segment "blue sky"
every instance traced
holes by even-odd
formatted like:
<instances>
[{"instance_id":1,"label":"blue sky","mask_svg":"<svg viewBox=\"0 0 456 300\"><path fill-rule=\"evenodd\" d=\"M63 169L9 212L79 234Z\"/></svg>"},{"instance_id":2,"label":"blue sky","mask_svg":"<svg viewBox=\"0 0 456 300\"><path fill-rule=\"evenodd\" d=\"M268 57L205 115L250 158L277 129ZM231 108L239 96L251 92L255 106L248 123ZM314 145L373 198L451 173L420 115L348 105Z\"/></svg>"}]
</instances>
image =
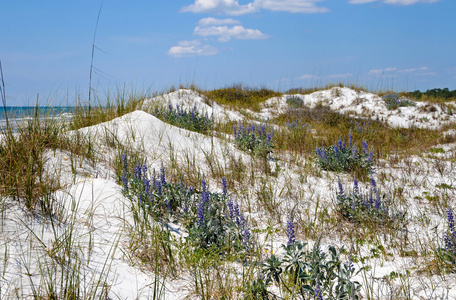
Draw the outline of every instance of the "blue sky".
<instances>
[{"instance_id":1,"label":"blue sky","mask_svg":"<svg viewBox=\"0 0 456 300\"><path fill-rule=\"evenodd\" d=\"M102 6L95 43L94 70L92 84L99 96L127 85L128 89L164 91L172 86L193 83L203 89L213 89L239 83L253 87L266 87L282 91L296 87L315 87L338 82L360 85L374 91L392 89L396 91L439 88L456 89L456 1L452 0L201 0L136 0L126 1L104 0ZM72 104L78 96L83 101L87 100L92 44L97 17L102 1L87 0L71 1L39 1L3 0L0 13L0 58L3 69L8 105L23 105L34 104L38 93L41 104Z\"/></svg>"}]
</instances>

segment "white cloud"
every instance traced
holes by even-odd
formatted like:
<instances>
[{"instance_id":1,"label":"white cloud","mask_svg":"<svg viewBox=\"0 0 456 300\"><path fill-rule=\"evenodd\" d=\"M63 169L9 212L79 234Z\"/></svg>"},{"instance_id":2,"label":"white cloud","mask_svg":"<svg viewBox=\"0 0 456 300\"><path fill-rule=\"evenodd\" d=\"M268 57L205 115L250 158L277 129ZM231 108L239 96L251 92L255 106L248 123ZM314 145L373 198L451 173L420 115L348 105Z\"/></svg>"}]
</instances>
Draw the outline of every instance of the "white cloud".
<instances>
[{"instance_id":1,"label":"white cloud","mask_svg":"<svg viewBox=\"0 0 456 300\"><path fill-rule=\"evenodd\" d=\"M381 0L383 3L388 4L403 6L412 5L412 4L421 3L434 3L439 1L441 0ZM380 0L349 0L348 2L351 4L361 4L368 3L378 1Z\"/></svg>"},{"instance_id":2,"label":"white cloud","mask_svg":"<svg viewBox=\"0 0 456 300\"><path fill-rule=\"evenodd\" d=\"M196 0L193 4L184 7L180 10L184 12L203 13L221 13L231 15L239 15L257 12L261 9L273 11L281 11L295 13L320 13L330 11L326 8L317 6L317 3L325 0L253 0L253 2L243 5L239 4L238 0Z\"/></svg>"},{"instance_id":3,"label":"white cloud","mask_svg":"<svg viewBox=\"0 0 456 300\"><path fill-rule=\"evenodd\" d=\"M374 69L369 71L368 74L381 74L383 73L396 71L396 68L394 67L390 68L380 69Z\"/></svg>"},{"instance_id":4,"label":"white cloud","mask_svg":"<svg viewBox=\"0 0 456 300\"><path fill-rule=\"evenodd\" d=\"M197 26L194 30L194 34L205 37L213 36L217 37L218 41L222 42L226 42L232 39L232 38L237 39L265 39L269 37L260 31L255 29L247 29L240 25L230 27L226 26L217 26L203 27Z\"/></svg>"},{"instance_id":5,"label":"white cloud","mask_svg":"<svg viewBox=\"0 0 456 300\"><path fill-rule=\"evenodd\" d=\"M324 0L254 0L253 6L258 8L273 11L281 11L295 13L320 13L330 11L326 8L317 6L317 3Z\"/></svg>"},{"instance_id":6,"label":"white cloud","mask_svg":"<svg viewBox=\"0 0 456 300\"><path fill-rule=\"evenodd\" d=\"M424 66L425 67L416 68L412 68L408 69L400 70L397 72L404 73L410 73L414 72L419 71L427 70L428 68Z\"/></svg>"},{"instance_id":7,"label":"white cloud","mask_svg":"<svg viewBox=\"0 0 456 300\"><path fill-rule=\"evenodd\" d=\"M301 76L300 75L299 79L309 80L310 79L319 79L320 77L314 75L306 74L305 74Z\"/></svg>"},{"instance_id":8,"label":"white cloud","mask_svg":"<svg viewBox=\"0 0 456 300\"><path fill-rule=\"evenodd\" d=\"M253 2L245 5L240 5L237 0L195 0L194 4L187 6L182 8L181 11L185 12L202 13L225 13L231 15L239 15L256 12L258 10L253 6Z\"/></svg>"},{"instance_id":9,"label":"white cloud","mask_svg":"<svg viewBox=\"0 0 456 300\"><path fill-rule=\"evenodd\" d=\"M211 26L216 25L214 26L225 25L229 25L240 24L240 21L232 19L217 19L210 17L206 18L203 18L197 23L201 26Z\"/></svg>"},{"instance_id":10,"label":"white cloud","mask_svg":"<svg viewBox=\"0 0 456 300\"><path fill-rule=\"evenodd\" d=\"M183 41L179 42L177 46L172 46L168 52L170 56L178 57L195 56L204 56L215 55L218 53L218 49L209 45L203 45L198 39L193 41Z\"/></svg>"}]
</instances>

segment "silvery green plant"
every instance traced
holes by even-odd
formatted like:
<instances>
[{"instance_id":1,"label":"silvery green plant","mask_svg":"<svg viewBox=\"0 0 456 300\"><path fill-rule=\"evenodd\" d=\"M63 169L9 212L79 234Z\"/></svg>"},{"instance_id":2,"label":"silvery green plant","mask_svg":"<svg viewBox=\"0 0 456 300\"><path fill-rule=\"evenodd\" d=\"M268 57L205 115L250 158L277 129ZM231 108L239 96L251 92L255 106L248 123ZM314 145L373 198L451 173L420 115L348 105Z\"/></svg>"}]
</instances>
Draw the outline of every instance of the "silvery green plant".
<instances>
[{"instance_id":1,"label":"silvery green plant","mask_svg":"<svg viewBox=\"0 0 456 300\"><path fill-rule=\"evenodd\" d=\"M349 141L348 145L340 139L333 146L325 147L317 147L314 152L317 157L317 162L322 169L327 171L344 172L355 170L359 171L364 174L368 174L373 172L373 151L369 151L369 147L365 141L362 142L362 150L359 152L356 145L353 141L351 132L349 135Z\"/></svg>"},{"instance_id":2,"label":"silvery green plant","mask_svg":"<svg viewBox=\"0 0 456 300\"><path fill-rule=\"evenodd\" d=\"M385 101L386 107L388 110L392 110L396 109L400 107L412 106L416 106L416 102L406 99L402 99L399 94L396 94L392 93L383 96L383 100Z\"/></svg>"},{"instance_id":3,"label":"silvery green plant","mask_svg":"<svg viewBox=\"0 0 456 300\"><path fill-rule=\"evenodd\" d=\"M399 225L405 221L405 214L400 211L396 211L392 206L391 198L384 194L382 194L373 178L371 178L371 187L366 191L361 191L357 180L355 177L353 185L353 189L350 191L344 189L339 179L338 190L336 194L338 210L340 214L351 222L356 222L360 223L366 221L373 222L380 225Z\"/></svg>"},{"instance_id":4,"label":"silvery green plant","mask_svg":"<svg viewBox=\"0 0 456 300\"><path fill-rule=\"evenodd\" d=\"M264 281L264 289L273 282L277 284L283 291L288 293L293 297L304 299L359 299L359 295L362 285L352 278L365 268L356 269L350 259L345 262L341 260L340 255L342 250L338 252L334 246L328 246L328 253L321 250L319 241L317 241L310 251L307 251L307 243L295 240L295 232L293 223L289 220L287 223L287 229L288 241L287 245L281 245L284 249L284 254L282 258L272 254L262 266L262 271L263 277L258 280L257 287L262 286L258 284ZM266 295L263 291L262 295Z\"/></svg>"},{"instance_id":5,"label":"silvery green plant","mask_svg":"<svg viewBox=\"0 0 456 300\"><path fill-rule=\"evenodd\" d=\"M450 271L455 272L456 270L456 229L454 221L454 214L451 209L447 209L447 217L448 227L444 236L444 242L445 248L438 248L438 255L440 259L444 262Z\"/></svg>"},{"instance_id":6,"label":"silvery green plant","mask_svg":"<svg viewBox=\"0 0 456 300\"><path fill-rule=\"evenodd\" d=\"M152 111L153 115L167 123L189 130L201 133L206 133L211 129L212 121L207 114L202 115L198 112L196 104L191 111L185 110L177 104L175 110L170 103L167 108L163 107L160 108L156 108Z\"/></svg>"},{"instance_id":7,"label":"silvery green plant","mask_svg":"<svg viewBox=\"0 0 456 300\"><path fill-rule=\"evenodd\" d=\"M237 251L241 250L250 251L253 246L250 227L247 220L240 210L239 205L233 201L228 193L226 179L222 180L223 189L221 193L209 192L206 182L202 179L200 191L192 187L187 187L181 183L171 183L166 181L165 171L163 167L158 175L154 174L149 180L146 165L136 165L130 173L127 155L123 154L122 159L123 172L122 177L123 194L132 201L135 206L140 207L140 211L136 213L135 219L140 220L143 214L150 215L157 221L166 222L171 219L179 221L187 228L188 232L187 242L193 243L199 247L207 249L215 246L228 251Z\"/></svg>"},{"instance_id":8,"label":"silvery green plant","mask_svg":"<svg viewBox=\"0 0 456 300\"><path fill-rule=\"evenodd\" d=\"M286 102L289 106L294 107L302 107L304 104L303 100L300 97L296 96L288 95L290 96L286 96Z\"/></svg>"},{"instance_id":9,"label":"silvery green plant","mask_svg":"<svg viewBox=\"0 0 456 300\"><path fill-rule=\"evenodd\" d=\"M236 146L240 149L244 151L249 152L257 156L266 158L273 152L274 146L272 139L274 134L273 130L266 132L266 125L257 126L253 125L249 125L245 128L241 123L239 126L233 125L233 132Z\"/></svg>"}]
</instances>

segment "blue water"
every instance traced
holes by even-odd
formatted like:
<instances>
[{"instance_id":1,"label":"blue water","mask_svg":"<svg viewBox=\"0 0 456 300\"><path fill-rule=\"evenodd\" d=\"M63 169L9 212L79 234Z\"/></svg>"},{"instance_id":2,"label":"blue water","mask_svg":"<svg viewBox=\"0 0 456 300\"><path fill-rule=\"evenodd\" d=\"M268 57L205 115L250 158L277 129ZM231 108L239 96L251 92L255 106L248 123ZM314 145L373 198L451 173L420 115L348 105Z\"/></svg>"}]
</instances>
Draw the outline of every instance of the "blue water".
<instances>
[{"instance_id":1,"label":"blue water","mask_svg":"<svg viewBox=\"0 0 456 300\"><path fill-rule=\"evenodd\" d=\"M21 107L6 107L6 113L10 124L14 129L17 125L17 124L30 118L37 116L40 118L52 118L71 115L75 107L57 106L53 107L49 106L38 107L24 106ZM6 127L5 107L0 106L0 130Z\"/></svg>"}]
</instances>

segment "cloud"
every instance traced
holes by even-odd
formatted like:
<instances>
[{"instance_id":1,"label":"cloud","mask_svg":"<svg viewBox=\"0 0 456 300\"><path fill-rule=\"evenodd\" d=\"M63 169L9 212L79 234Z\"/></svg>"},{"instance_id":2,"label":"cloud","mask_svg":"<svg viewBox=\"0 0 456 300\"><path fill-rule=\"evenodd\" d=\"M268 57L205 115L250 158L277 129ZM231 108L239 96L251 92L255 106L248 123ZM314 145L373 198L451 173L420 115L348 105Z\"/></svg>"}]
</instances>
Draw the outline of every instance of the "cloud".
<instances>
[{"instance_id":1,"label":"cloud","mask_svg":"<svg viewBox=\"0 0 456 300\"><path fill-rule=\"evenodd\" d=\"M182 12L205 13L215 13L233 15L240 15L257 12L261 9L273 11L279 11L295 13L320 13L330 11L326 8L317 6L317 3L325 0L255 0L247 4L242 5L236 0L196 0L193 4L186 6L181 9Z\"/></svg>"},{"instance_id":2,"label":"cloud","mask_svg":"<svg viewBox=\"0 0 456 300\"><path fill-rule=\"evenodd\" d=\"M307 80L312 79L319 79L320 77L314 75L306 74L305 74L301 76L300 75L299 79Z\"/></svg>"},{"instance_id":3,"label":"cloud","mask_svg":"<svg viewBox=\"0 0 456 300\"><path fill-rule=\"evenodd\" d=\"M273 11L280 11L294 13L320 13L327 12L330 10L324 7L319 7L315 4L324 0L254 0L253 6L258 8Z\"/></svg>"},{"instance_id":4,"label":"cloud","mask_svg":"<svg viewBox=\"0 0 456 300\"><path fill-rule=\"evenodd\" d=\"M223 25L227 25L240 24L240 21L232 19L217 19L210 17L206 18L202 18L198 23L200 26L211 26L215 25L216 26Z\"/></svg>"},{"instance_id":5,"label":"cloud","mask_svg":"<svg viewBox=\"0 0 456 300\"><path fill-rule=\"evenodd\" d=\"M400 70L397 72L404 73L410 73L414 72L419 71L427 70L428 68L424 66L425 67L416 68L412 68L408 69Z\"/></svg>"},{"instance_id":6,"label":"cloud","mask_svg":"<svg viewBox=\"0 0 456 300\"><path fill-rule=\"evenodd\" d=\"M434 3L442 0L381 0L383 3L388 4L403 6L412 5L412 4L421 3ZM348 3L353 4L361 4L379 1L380 0L349 0Z\"/></svg>"},{"instance_id":7,"label":"cloud","mask_svg":"<svg viewBox=\"0 0 456 300\"><path fill-rule=\"evenodd\" d=\"M177 57L200 56L204 56L215 55L218 53L218 49L209 45L203 45L198 39L193 41L183 41L179 42L177 46L172 46L167 53L171 56Z\"/></svg>"},{"instance_id":8,"label":"cloud","mask_svg":"<svg viewBox=\"0 0 456 300\"><path fill-rule=\"evenodd\" d=\"M368 74L383 74L383 73L396 71L396 68L394 67L390 67L392 68L378 69L374 69L369 71Z\"/></svg>"},{"instance_id":9,"label":"cloud","mask_svg":"<svg viewBox=\"0 0 456 300\"><path fill-rule=\"evenodd\" d=\"M226 26L217 26L203 27L197 26L194 30L194 34L205 37L213 36L218 37L217 40L221 42L229 42L232 38L237 39L245 39L243 40L252 39L265 39L269 37L260 31L255 29L247 29L240 25L230 27Z\"/></svg>"},{"instance_id":10,"label":"cloud","mask_svg":"<svg viewBox=\"0 0 456 300\"><path fill-rule=\"evenodd\" d=\"M223 13L231 15L239 15L256 12L258 10L253 6L253 2L245 5L240 5L237 0L195 0L194 4L184 7L180 10L183 12L204 13Z\"/></svg>"}]
</instances>

